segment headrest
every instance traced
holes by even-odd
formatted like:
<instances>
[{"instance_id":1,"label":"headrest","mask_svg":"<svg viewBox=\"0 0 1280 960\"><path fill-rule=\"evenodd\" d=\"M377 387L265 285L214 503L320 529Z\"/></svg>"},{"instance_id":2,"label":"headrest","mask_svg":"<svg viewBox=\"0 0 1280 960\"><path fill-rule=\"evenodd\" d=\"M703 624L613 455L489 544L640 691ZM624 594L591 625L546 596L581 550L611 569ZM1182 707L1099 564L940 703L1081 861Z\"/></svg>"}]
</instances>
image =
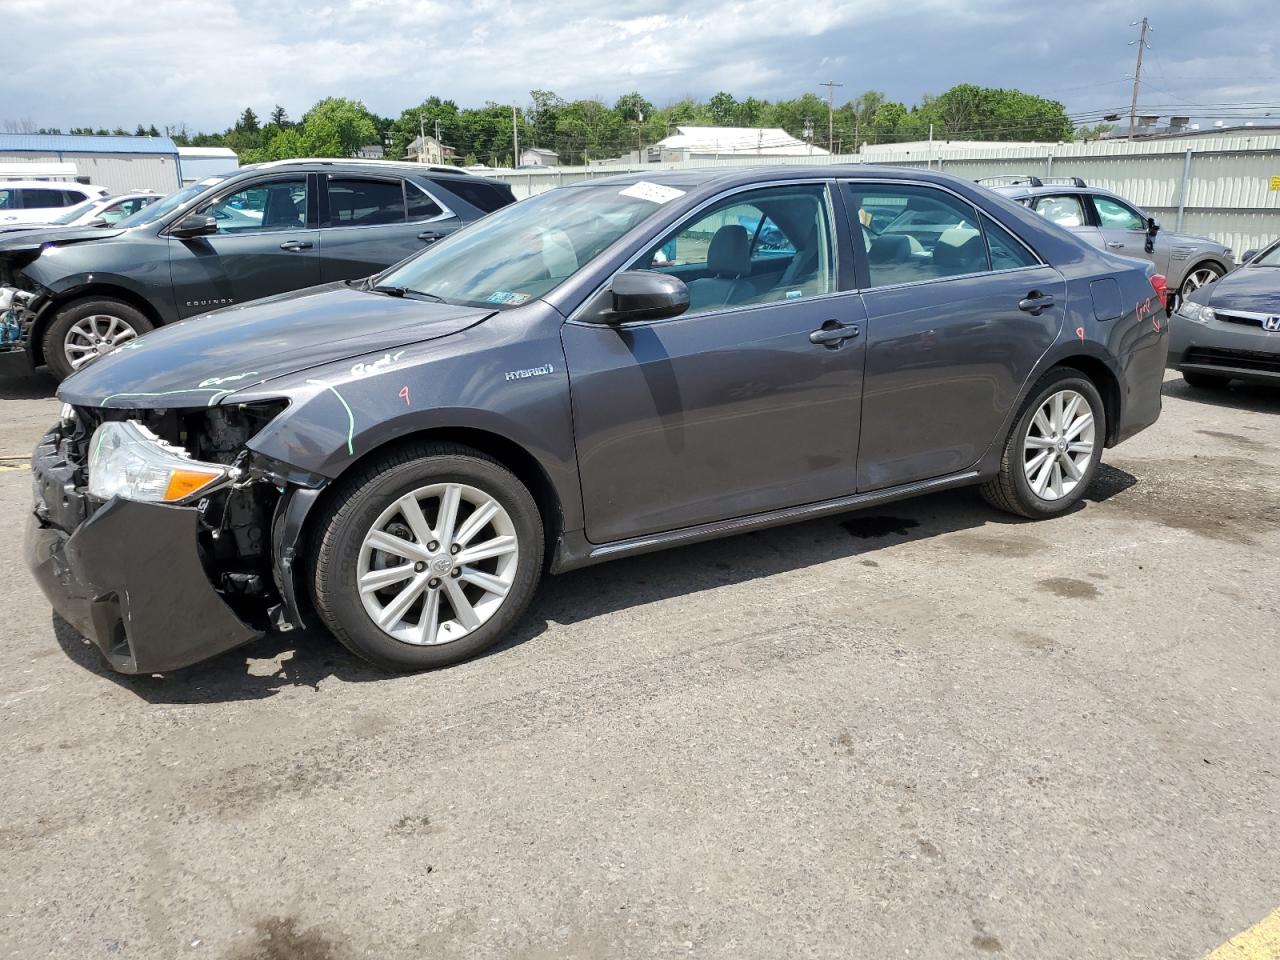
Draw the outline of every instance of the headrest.
<instances>
[{"instance_id":1,"label":"headrest","mask_svg":"<svg viewBox=\"0 0 1280 960\"><path fill-rule=\"evenodd\" d=\"M907 263L911 258L911 252L910 238L904 234L888 234L879 236L873 239L868 254L869 262L881 264L888 263Z\"/></svg>"},{"instance_id":2,"label":"headrest","mask_svg":"<svg viewBox=\"0 0 1280 960\"><path fill-rule=\"evenodd\" d=\"M976 272L986 269L986 255L982 236L976 234L958 246L943 242L936 243L932 253L933 264L938 267L943 268L948 272L953 274Z\"/></svg>"},{"instance_id":3,"label":"headrest","mask_svg":"<svg viewBox=\"0 0 1280 960\"><path fill-rule=\"evenodd\" d=\"M709 246L707 263L710 273L719 276L738 277L750 273L750 237L744 226L731 224L720 227L713 236Z\"/></svg>"}]
</instances>

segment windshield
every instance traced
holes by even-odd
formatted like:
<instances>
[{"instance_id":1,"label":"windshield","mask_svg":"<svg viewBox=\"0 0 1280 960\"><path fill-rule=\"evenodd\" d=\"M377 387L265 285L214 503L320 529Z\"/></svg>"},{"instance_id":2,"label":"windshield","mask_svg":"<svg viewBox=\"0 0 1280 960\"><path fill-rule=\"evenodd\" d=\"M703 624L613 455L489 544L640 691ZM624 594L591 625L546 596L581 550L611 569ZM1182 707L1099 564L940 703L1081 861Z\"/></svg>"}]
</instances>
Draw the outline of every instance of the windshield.
<instances>
[{"instance_id":1,"label":"windshield","mask_svg":"<svg viewBox=\"0 0 1280 960\"><path fill-rule=\"evenodd\" d=\"M98 198L86 200L68 209L62 214L49 222L59 225L64 225L69 224L82 215L88 212L97 204L101 202Z\"/></svg>"},{"instance_id":2,"label":"windshield","mask_svg":"<svg viewBox=\"0 0 1280 960\"><path fill-rule=\"evenodd\" d=\"M211 177L191 185L150 204L131 215L117 222L114 226L118 228L129 228L154 222L226 179L219 177Z\"/></svg>"},{"instance_id":3,"label":"windshield","mask_svg":"<svg viewBox=\"0 0 1280 960\"><path fill-rule=\"evenodd\" d=\"M1280 242L1273 245L1254 258L1248 265L1252 266L1280 267Z\"/></svg>"},{"instance_id":4,"label":"windshield","mask_svg":"<svg viewBox=\"0 0 1280 960\"><path fill-rule=\"evenodd\" d=\"M659 210L662 203L683 192L661 186L656 194L616 185L559 188L502 209L376 278L378 284L458 304L490 306L500 309L517 306L548 293L633 227Z\"/></svg>"}]
</instances>

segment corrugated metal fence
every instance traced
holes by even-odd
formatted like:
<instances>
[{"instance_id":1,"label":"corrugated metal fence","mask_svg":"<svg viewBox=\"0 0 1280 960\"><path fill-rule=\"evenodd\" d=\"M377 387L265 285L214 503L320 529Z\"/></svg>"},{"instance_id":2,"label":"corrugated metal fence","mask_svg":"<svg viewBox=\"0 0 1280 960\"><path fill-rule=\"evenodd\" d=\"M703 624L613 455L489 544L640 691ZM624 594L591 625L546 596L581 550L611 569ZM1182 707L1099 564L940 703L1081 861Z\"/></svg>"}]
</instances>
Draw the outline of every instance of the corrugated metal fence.
<instances>
[{"instance_id":1,"label":"corrugated metal fence","mask_svg":"<svg viewBox=\"0 0 1280 960\"><path fill-rule=\"evenodd\" d=\"M1139 205L1172 231L1210 236L1233 247L1236 253L1262 246L1280 236L1280 136L1258 135L1051 145L1042 144L954 149L938 143L933 151L867 147L862 154L790 158L742 157L677 163L555 168L495 172L491 175L508 182L520 199L561 185L628 172L723 166L871 163L938 169L968 179L1014 174L1029 174L1044 177L1079 177L1087 183L1109 189Z\"/></svg>"}]
</instances>

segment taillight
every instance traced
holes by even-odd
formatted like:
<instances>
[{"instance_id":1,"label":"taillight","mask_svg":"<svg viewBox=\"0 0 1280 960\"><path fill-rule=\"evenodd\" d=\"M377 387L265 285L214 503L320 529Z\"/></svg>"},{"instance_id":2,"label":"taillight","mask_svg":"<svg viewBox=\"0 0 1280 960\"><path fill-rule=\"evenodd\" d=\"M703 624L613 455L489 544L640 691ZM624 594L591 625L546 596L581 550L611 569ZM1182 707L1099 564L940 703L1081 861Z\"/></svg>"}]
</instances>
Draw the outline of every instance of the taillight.
<instances>
[{"instance_id":1,"label":"taillight","mask_svg":"<svg viewBox=\"0 0 1280 960\"><path fill-rule=\"evenodd\" d=\"M1158 297L1164 300L1167 294L1167 281L1165 276L1157 273L1152 275L1149 279L1152 287Z\"/></svg>"}]
</instances>

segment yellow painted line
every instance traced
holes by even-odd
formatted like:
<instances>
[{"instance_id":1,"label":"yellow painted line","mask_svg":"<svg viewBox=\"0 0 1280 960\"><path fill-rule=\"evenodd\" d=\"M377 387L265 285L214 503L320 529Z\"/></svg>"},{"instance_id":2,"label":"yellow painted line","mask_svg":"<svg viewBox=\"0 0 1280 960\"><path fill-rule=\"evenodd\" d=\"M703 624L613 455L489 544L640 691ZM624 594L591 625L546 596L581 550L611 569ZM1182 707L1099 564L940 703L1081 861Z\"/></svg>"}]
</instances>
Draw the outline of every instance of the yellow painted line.
<instances>
[{"instance_id":1,"label":"yellow painted line","mask_svg":"<svg viewBox=\"0 0 1280 960\"><path fill-rule=\"evenodd\" d=\"M1280 960L1280 907L1254 926L1235 936L1206 956L1205 960Z\"/></svg>"}]
</instances>

